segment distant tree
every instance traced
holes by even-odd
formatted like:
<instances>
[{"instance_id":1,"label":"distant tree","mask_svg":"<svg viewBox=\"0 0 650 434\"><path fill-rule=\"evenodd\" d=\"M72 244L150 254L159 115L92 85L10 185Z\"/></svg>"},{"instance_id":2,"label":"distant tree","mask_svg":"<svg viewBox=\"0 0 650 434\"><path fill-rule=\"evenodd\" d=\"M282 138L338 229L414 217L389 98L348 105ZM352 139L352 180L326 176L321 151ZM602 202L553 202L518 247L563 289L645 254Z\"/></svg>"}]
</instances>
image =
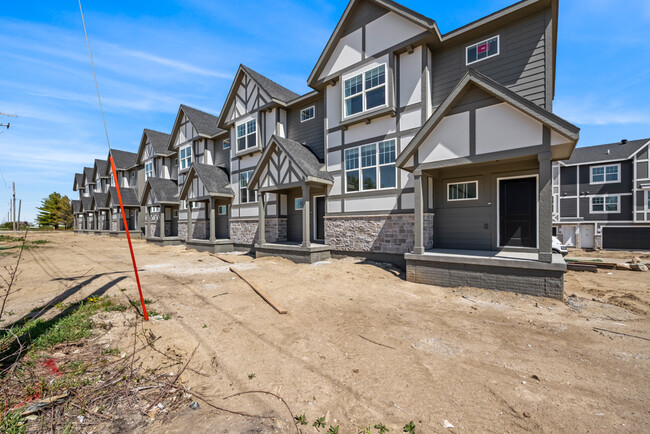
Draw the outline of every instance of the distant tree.
<instances>
[{"instance_id":1,"label":"distant tree","mask_svg":"<svg viewBox=\"0 0 650 434\"><path fill-rule=\"evenodd\" d=\"M39 226L44 227L50 226L56 229L62 224L66 229L72 226L73 222L71 203L67 196L62 196L58 193L54 192L42 200L41 207L38 208L39 212L37 219Z\"/></svg>"}]
</instances>

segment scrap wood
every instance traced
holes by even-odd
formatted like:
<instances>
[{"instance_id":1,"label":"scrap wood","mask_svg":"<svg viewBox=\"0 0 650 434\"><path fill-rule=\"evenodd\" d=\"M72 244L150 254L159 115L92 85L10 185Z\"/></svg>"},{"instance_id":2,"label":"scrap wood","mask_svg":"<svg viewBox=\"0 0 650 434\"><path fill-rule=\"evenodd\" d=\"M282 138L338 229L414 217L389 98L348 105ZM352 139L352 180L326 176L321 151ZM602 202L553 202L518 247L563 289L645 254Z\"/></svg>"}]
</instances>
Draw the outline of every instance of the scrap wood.
<instances>
[{"instance_id":1,"label":"scrap wood","mask_svg":"<svg viewBox=\"0 0 650 434\"><path fill-rule=\"evenodd\" d=\"M361 335L357 335L361 338L367 341L377 345L391 349L395 349L396 348L380 343L376 342L365 337Z\"/></svg>"},{"instance_id":2,"label":"scrap wood","mask_svg":"<svg viewBox=\"0 0 650 434\"><path fill-rule=\"evenodd\" d=\"M250 286L251 288L280 314L287 314L287 310L282 307L269 296L266 292L259 288L252 282L246 278L239 272L235 269L231 267L228 268Z\"/></svg>"},{"instance_id":3,"label":"scrap wood","mask_svg":"<svg viewBox=\"0 0 650 434\"><path fill-rule=\"evenodd\" d=\"M234 397L247 394L266 394L274 397L281 401L285 406L289 412L291 417L290 422L294 422L295 418L293 413L288 404L283 398L276 394L268 391L252 390L254 391L247 391L241 392L225 397L224 400ZM298 434L300 434L300 430L297 424L295 424L296 430Z\"/></svg>"},{"instance_id":4,"label":"scrap wood","mask_svg":"<svg viewBox=\"0 0 650 434\"><path fill-rule=\"evenodd\" d=\"M59 395L34 401L33 400L30 404L20 415L24 417L39 412L50 405L63 402L69 395L67 391L66 393Z\"/></svg>"},{"instance_id":5,"label":"scrap wood","mask_svg":"<svg viewBox=\"0 0 650 434\"><path fill-rule=\"evenodd\" d=\"M598 268L594 265L590 264L572 263L567 263L567 269L571 271L583 271L596 273L598 272Z\"/></svg>"},{"instance_id":6,"label":"scrap wood","mask_svg":"<svg viewBox=\"0 0 650 434\"><path fill-rule=\"evenodd\" d=\"M233 262L222 257L218 255L214 254L211 255L213 256L224 262L228 263L229 264L233 264Z\"/></svg>"},{"instance_id":7,"label":"scrap wood","mask_svg":"<svg viewBox=\"0 0 650 434\"><path fill-rule=\"evenodd\" d=\"M606 332L634 338L650 341L650 338L643 337L624 333L605 329L596 327L593 327L593 330L599 332Z\"/></svg>"}]
</instances>

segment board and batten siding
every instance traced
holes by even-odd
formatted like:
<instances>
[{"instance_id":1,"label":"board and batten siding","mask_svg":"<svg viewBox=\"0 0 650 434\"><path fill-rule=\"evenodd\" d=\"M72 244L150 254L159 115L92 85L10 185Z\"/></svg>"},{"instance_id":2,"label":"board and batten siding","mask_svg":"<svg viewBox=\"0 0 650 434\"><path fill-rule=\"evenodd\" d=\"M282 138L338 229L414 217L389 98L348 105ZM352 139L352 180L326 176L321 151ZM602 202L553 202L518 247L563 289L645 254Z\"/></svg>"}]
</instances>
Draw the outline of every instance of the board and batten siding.
<instances>
[{"instance_id":1,"label":"board and batten siding","mask_svg":"<svg viewBox=\"0 0 650 434\"><path fill-rule=\"evenodd\" d=\"M433 52L433 81L432 104L434 108L440 104L470 67L482 73L545 109L546 93L553 91L546 88L546 73L552 69L546 66L546 49L552 49L552 44L546 45L545 34L549 19L547 11L543 11L514 22L496 31L492 31L475 39ZM466 47L483 40L498 35L500 39L500 54L466 66Z\"/></svg>"}]
</instances>

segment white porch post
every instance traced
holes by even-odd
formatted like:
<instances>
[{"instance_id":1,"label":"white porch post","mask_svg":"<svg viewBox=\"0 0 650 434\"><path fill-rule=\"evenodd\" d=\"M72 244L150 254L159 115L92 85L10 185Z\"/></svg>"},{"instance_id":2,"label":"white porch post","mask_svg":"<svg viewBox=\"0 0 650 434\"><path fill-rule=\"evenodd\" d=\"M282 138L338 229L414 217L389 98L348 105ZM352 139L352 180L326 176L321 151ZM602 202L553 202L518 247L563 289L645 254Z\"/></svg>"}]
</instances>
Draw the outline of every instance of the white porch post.
<instances>
[{"instance_id":1,"label":"white porch post","mask_svg":"<svg viewBox=\"0 0 650 434\"><path fill-rule=\"evenodd\" d=\"M209 225L210 231L210 241L215 243L216 239L216 221L215 202L216 202L214 198L210 197L209 200L209 213L210 227Z\"/></svg>"},{"instance_id":2,"label":"white porch post","mask_svg":"<svg viewBox=\"0 0 650 434\"><path fill-rule=\"evenodd\" d=\"M424 203L422 183L422 175L417 173L414 177L414 191L415 197L414 220L414 245L413 254L423 254L425 250L424 247L423 214L423 207Z\"/></svg>"},{"instance_id":3,"label":"white porch post","mask_svg":"<svg viewBox=\"0 0 650 434\"><path fill-rule=\"evenodd\" d=\"M310 186L305 183L302 187L303 208L302 213L303 226L302 235L303 241L302 246L307 248L311 246L310 235Z\"/></svg>"},{"instance_id":4,"label":"white porch post","mask_svg":"<svg viewBox=\"0 0 650 434\"><path fill-rule=\"evenodd\" d=\"M187 231L186 242L188 242L192 240L193 236L193 232L192 211L192 203L188 199L187 204Z\"/></svg>"},{"instance_id":5,"label":"white porch post","mask_svg":"<svg viewBox=\"0 0 650 434\"><path fill-rule=\"evenodd\" d=\"M258 242L261 246L266 243L265 230L265 192L259 190L258 195L259 208L258 237Z\"/></svg>"},{"instance_id":6,"label":"white porch post","mask_svg":"<svg viewBox=\"0 0 650 434\"><path fill-rule=\"evenodd\" d=\"M163 241L165 236L165 209L164 205L160 205L159 216L160 237L160 240Z\"/></svg>"}]
</instances>

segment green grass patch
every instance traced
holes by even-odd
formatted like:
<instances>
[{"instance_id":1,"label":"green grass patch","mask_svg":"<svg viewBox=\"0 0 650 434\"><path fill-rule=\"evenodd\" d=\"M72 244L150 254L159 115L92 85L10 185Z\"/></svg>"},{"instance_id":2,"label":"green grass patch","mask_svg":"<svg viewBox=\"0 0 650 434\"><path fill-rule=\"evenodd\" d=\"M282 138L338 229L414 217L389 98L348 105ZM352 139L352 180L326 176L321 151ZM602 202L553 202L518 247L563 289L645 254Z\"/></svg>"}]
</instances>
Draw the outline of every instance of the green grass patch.
<instances>
[{"instance_id":1,"label":"green grass patch","mask_svg":"<svg viewBox=\"0 0 650 434\"><path fill-rule=\"evenodd\" d=\"M0 242L22 242L24 238L20 237L16 237L5 235L0 235Z\"/></svg>"}]
</instances>

